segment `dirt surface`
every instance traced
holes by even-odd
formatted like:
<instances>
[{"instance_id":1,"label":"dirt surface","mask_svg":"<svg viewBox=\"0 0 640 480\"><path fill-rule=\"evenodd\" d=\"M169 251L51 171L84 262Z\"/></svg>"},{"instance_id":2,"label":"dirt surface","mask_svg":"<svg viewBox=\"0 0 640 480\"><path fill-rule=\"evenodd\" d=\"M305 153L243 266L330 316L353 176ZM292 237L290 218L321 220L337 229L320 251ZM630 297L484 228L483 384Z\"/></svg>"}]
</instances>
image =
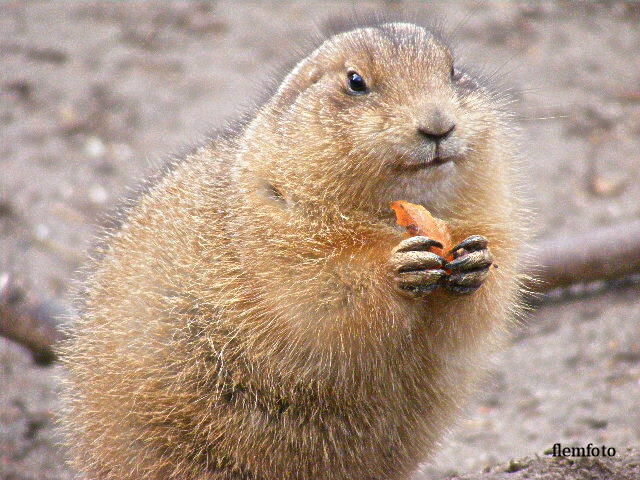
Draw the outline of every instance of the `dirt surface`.
<instances>
[{"instance_id":1,"label":"dirt surface","mask_svg":"<svg viewBox=\"0 0 640 480\"><path fill-rule=\"evenodd\" d=\"M424 4L405 2L359 3L351 10L338 3L235 2L181 3L3 2L0 6L0 280L8 278L35 294L68 303L69 286L104 218L142 177L154 171L165 156L192 144L250 107L273 72L296 57L298 46L331 17L355 11L418 12L422 17L439 18L453 35L460 59L513 88L516 110L523 129L522 150L539 236L567 235L599 225L616 224L640 216L640 66L640 3L608 3L604 6L566 3L468 2ZM464 478L525 478L523 473L506 473L495 466L517 457L540 455L555 442L568 445L605 444L618 450L615 459L572 464L555 460L534 460L530 478L592 478L587 476L560 476L556 467L568 472L577 465L595 473L593 478L633 478L598 475L599 467L631 471L639 457L625 448L640 445L640 291L637 287L541 307L516 332L507 350L497 356L466 418L452 431L435 463L424 467L423 477L435 478L494 467L491 472ZM0 480L71 479L55 443L60 437L51 420L57 410L58 367L37 367L23 349L0 338Z\"/></svg>"},{"instance_id":2,"label":"dirt surface","mask_svg":"<svg viewBox=\"0 0 640 480\"><path fill-rule=\"evenodd\" d=\"M578 459L545 457L526 458L519 460L512 460L506 463L487 469L482 474L474 474L452 477L444 476L448 479L465 480L522 480L526 479L553 480L632 480L640 478L640 451L633 449L625 449L620 456L603 458L591 458L583 457Z\"/></svg>"}]
</instances>

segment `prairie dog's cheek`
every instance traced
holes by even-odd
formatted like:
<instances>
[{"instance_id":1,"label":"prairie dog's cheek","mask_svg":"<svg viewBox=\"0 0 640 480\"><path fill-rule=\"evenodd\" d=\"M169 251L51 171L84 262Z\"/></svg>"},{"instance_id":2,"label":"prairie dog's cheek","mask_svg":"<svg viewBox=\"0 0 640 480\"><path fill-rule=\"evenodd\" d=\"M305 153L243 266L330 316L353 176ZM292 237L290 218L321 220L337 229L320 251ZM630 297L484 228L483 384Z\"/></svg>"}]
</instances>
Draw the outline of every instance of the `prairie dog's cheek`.
<instances>
[{"instance_id":1,"label":"prairie dog's cheek","mask_svg":"<svg viewBox=\"0 0 640 480\"><path fill-rule=\"evenodd\" d=\"M391 123L391 119L389 114L384 111L369 114L369 123L372 130L379 132L385 130Z\"/></svg>"},{"instance_id":2,"label":"prairie dog's cheek","mask_svg":"<svg viewBox=\"0 0 640 480\"><path fill-rule=\"evenodd\" d=\"M361 129L369 134L378 136L378 138L383 138L390 132L396 129L398 122L398 115L382 106L376 105L371 105L364 111L360 117Z\"/></svg>"},{"instance_id":3,"label":"prairie dog's cheek","mask_svg":"<svg viewBox=\"0 0 640 480\"><path fill-rule=\"evenodd\" d=\"M461 119L460 138L463 138L471 143L484 137L494 128L496 121L491 112L489 112L482 110L469 110Z\"/></svg>"},{"instance_id":4,"label":"prairie dog's cheek","mask_svg":"<svg viewBox=\"0 0 640 480\"><path fill-rule=\"evenodd\" d=\"M388 127L389 124L382 115L368 114L354 121L351 130L351 134L357 143L370 149L375 149L386 143L390 135Z\"/></svg>"}]
</instances>

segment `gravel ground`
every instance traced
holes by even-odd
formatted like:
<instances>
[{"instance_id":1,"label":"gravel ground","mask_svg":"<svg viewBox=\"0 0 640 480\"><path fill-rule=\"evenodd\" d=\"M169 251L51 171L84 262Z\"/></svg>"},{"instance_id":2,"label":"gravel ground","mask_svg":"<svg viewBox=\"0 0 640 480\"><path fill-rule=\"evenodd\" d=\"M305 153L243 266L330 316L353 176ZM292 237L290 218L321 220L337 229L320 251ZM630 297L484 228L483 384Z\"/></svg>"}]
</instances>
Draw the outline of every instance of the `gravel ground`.
<instances>
[{"instance_id":1,"label":"gravel ground","mask_svg":"<svg viewBox=\"0 0 640 480\"><path fill-rule=\"evenodd\" d=\"M458 2L429 4L405 2L358 3L347 9L337 3L221 2L214 3L2 2L0 8L0 272L34 294L68 303L69 285L84 262L95 232L137 180L154 171L163 158L201 140L208 132L247 110L260 96L265 81L291 60L314 31L333 17L360 11L408 12L420 18L437 18L453 36L461 59L512 88L522 129L522 150L539 237L562 235L640 217L640 86L640 3L607 2L603 5L562 2ZM544 306L533 313L504 352L497 356L466 418L452 431L435 464L423 468L426 479L495 468L476 478L503 478L499 465L512 458L540 455L555 442L568 445L605 444L617 448L618 456L609 464L579 464L586 469L629 467L635 455L625 448L640 445L640 307L637 286L626 289ZM0 480L71 479L56 444L59 434L51 421L57 410L58 367L38 368L21 348L0 338ZM546 467L548 460L535 460L531 468ZM557 462L550 468L574 468Z\"/></svg>"}]
</instances>

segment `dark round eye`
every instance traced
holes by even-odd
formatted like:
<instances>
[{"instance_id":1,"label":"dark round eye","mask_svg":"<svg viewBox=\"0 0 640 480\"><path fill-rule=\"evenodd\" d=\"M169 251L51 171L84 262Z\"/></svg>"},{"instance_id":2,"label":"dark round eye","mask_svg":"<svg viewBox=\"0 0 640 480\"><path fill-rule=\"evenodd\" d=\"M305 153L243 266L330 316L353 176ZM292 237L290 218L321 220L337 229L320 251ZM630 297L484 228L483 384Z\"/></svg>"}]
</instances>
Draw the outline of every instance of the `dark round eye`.
<instances>
[{"instance_id":1,"label":"dark round eye","mask_svg":"<svg viewBox=\"0 0 640 480\"><path fill-rule=\"evenodd\" d=\"M452 80L455 80L457 75L456 69L455 69L453 65L452 64L450 71L450 76Z\"/></svg>"},{"instance_id":2,"label":"dark round eye","mask_svg":"<svg viewBox=\"0 0 640 480\"><path fill-rule=\"evenodd\" d=\"M360 74L350 70L347 74L348 82L348 86L350 93L358 94L362 94L367 93L368 89L366 83Z\"/></svg>"}]
</instances>

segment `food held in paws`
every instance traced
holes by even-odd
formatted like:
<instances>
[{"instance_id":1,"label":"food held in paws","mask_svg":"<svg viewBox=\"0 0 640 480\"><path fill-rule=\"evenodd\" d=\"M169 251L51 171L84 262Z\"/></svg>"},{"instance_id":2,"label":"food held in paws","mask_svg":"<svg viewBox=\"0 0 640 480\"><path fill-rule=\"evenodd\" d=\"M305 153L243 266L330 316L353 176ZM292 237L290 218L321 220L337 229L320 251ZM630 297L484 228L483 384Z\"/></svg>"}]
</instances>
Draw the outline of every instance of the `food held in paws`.
<instances>
[{"instance_id":1,"label":"food held in paws","mask_svg":"<svg viewBox=\"0 0 640 480\"><path fill-rule=\"evenodd\" d=\"M391 209L396 213L396 221L399 226L405 227L410 236L426 236L441 243L443 248L432 247L430 250L439 255L444 256L452 247L452 241L448 226L445 221L435 217L423 206L404 201L395 201L390 204ZM447 255L445 258L449 261L453 259L453 255Z\"/></svg>"}]
</instances>

